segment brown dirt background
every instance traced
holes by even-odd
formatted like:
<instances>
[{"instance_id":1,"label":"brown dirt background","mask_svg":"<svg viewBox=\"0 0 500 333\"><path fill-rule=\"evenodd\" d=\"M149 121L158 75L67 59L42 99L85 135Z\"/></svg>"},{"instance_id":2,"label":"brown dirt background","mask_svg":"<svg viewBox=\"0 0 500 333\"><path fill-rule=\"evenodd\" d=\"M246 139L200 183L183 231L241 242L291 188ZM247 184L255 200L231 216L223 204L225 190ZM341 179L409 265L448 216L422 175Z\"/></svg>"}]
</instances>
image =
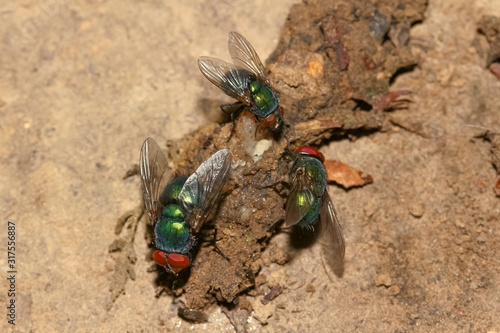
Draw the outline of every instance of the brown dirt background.
<instances>
[{"instance_id":1,"label":"brown dirt background","mask_svg":"<svg viewBox=\"0 0 500 333\"><path fill-rule=\"evenodd\" d=\"M270 6L264 2L194 1L188 5L150 1L127 4L117 1L61 1L8 1L0 10L0 141L0 205L3 225L9 220L17 222L17 332L76 332L235 331L219 306L209 308L209 323L192 325L177 318L177 306L168 295L155 299L154 275L146 271L151 264L143 259L148 250L141 223L134 245L138 258L135 266L136 280L127 282L125 291L107 311L110 300L109 287L115 264L107 249L114 239L115 218L140 203L139 180L136 176L123 181L121 176L137 161L143 138L177 139L203 125L221 119L216 104L226 98L201 76L195 63L199 55L211 55L227 59L226 32L236 29L248 38L264 60L275 48L292 1L281 1ZM491 143L477 137L487 129L500 133L500 81L486 69L485 57L477 52L478 22L484 14L500 16L500 1L429 1L424 22L412 28L411 37L421 45L412 48L420 66L410 73L399 77L392 90L410 88L413 92L408 110L396 111L384 130L351 141L346 139L332 142L321 150L327 158L339 160L373 175L374 184L348 191L331 185L329 190L344 224L346 252L344 277L329 279L322 266L318 245L304 250L283 267L272 262L263 266L264 288L281 284L285 291L266 306L260 303L261 295L247 297L256 312L248 320L247 331L264 332L396 332L415 331L458 332L499 332L500 203L492 189L497 174L491 163ZM288 251L286 234L278 234L268 248L269 256ZM201 108L201 99L213 100L214 108ZM7 267L5 254L0 260L4 275ZM0 303L7 304L6 292L0 292ZM0 330L11 329L3 318ZM1 243L6 245L6 231L0 235ZM1 290L7 290L6 280L2 278Z\"/></svg>"}]
</instances>

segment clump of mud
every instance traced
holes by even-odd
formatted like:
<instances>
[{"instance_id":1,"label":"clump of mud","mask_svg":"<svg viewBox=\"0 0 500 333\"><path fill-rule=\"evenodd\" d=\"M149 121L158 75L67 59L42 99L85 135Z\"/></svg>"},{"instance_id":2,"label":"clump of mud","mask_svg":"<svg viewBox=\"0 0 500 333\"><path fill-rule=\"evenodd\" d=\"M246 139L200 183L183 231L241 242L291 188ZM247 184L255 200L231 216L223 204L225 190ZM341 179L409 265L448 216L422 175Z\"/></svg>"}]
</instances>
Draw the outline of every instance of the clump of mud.
<instances>
[{"instance_id":1,"label":"clump of mud","mask_svg":"<svg viewBox=\"0 0 500 333\"><path fill-rule=\"evenodd\" d=\"M285 130L279 139L275 140L262 130L256 130L256 123L252 115L244 113L237 119L234 130L232 123L206 125L178 141L169 143L165 151L180 173L190 174L212 154L219 149L228 148L233 154L231 178L225 189L226 195L211 223L217 228L217 245L229 261L214 251L211 242L212 232L207 230L206 240L201 245L190 270L181 276L175 291L176 296L185 292L186 308L201 309L215 301L237 304L239 295L255 286L255 280L263 263L261 254L283 219L288 187L289 160L287 152L288 140L292 149L303 144L320 144L337 137L350 136L354 137L381 129L386 118L385 111L399 107L398 99L411 93L407 91L389 92L391 85L399 74L412 70L416 65L408 46L409 30L412 25L421 21L428 1L350 1L317 1L293 6L281 35L279 45L268 61L272 86L280 92L282 104L285 108ZM125 282L133 267L135 257L129 245L133 237L128 235L112 248L119 253L116 265L127 263L127 267L116 271L113 286L113 300L123 291ZM172 286L163 281L159 272L159 285Z\"/></svg>"}]
</instances>

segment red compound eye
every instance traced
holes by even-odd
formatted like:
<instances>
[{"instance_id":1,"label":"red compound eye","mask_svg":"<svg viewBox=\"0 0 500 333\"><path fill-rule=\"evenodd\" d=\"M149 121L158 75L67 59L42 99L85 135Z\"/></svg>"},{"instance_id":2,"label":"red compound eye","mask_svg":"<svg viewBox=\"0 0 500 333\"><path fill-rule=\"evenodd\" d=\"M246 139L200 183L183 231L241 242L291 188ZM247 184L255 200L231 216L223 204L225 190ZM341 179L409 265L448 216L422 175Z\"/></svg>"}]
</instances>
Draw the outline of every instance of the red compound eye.
<instances>
[{"instance_id":1,"label":"red compound eye","mask_svg":"<svg viewBox=\"0 0 500 333\"><path fill-rule=\"evenodd\" d=\"M266 118L264 120L262 124L263 127L274 127L276 123L277 120L275 115L273 113Z\"/></svg>"},{"instance_id":2,"label":"red compound eye","mask_svg":"<svg viewBox=\"0 0 500 333\"><path fill-rule=\"evenodd\" d=\"M279 107L279 108L281 115L284 115L285 111L285 108L282 106Z\"/></svg>"},{"instance_id":3,"label":"red compound eye","mask_svg":"<svg viewBox=\"0 0 500 333\"><path fill-rule=\"evenodd\" d=\"M324 162L325 160L324 155L316 149L312 147L308 146L301 146L295 150L299 153L302 153L312 155L318 157Z\"/></svg>"},{"instance_id":4,"label":"red compound eye","mask_svg":"<svg viewBox=\"0 0 500 333\"><path fill-rule=\"evenodd\" d=\"M188 258L182 255L172 253L167 256L167 262L170 268L176 273L177 273L183 269L188 267L190 264L190 262Z\"/></svg>"},{"instance_id":5,"label":"red compound eye","mask_svg":"<svg viewBox=\"0 0 500 333\"><path fill-rule=\"evenodd\" d=\"M155 262L159 265L165 267L167 264L166 253L162 251L157 250L155 251L154 251L152 256Z\"/></svg>"}]
</instances>

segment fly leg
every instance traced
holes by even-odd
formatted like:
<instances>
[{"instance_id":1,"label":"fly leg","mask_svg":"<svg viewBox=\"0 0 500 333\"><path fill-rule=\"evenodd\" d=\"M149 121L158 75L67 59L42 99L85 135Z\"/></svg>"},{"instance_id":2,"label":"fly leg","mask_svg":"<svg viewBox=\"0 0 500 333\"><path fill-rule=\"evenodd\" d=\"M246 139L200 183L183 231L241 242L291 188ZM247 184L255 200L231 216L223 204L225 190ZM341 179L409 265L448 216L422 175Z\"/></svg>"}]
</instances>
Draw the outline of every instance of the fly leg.
<instances>
[{"instance_id":1,"label":"fly leg","mask_svg":"<svg viewBox=\"0 0 500 333\"><path fill-rule=\"evenodd\" d=\"M283 153L282 155L284 159L288 162L294 161L297 155L297 154L291 147L290 142L287 137L286 139L287 143L287 147L285 148Z\"/></svg>"},{"instance_id":2,"label":"fly leg","mask_svg":"<svg viewBox=\"0 0 500 333\"><path fill-rule=\"evenodd\" d=\"M258 124L256 127L254 135L254 139L257 140L257 134L261 127L261 123L259 121Z\"/></svg>"},{"instance_id":3,"label":"fly leg","mask_svg":"<svg viewBox=\"0 0 500 333\"><path fill-rule=\"evenodd\" d=\"M231 261L230 260L220 249L217 245L216 243L217 235L217 228L214 227L214 236L212 241L213 241L214 250L220 255L227 261Z\"/></svg>"},{"instance_id":4,"label":"fly leg","mask_svg":"<svg viewBox=\"0 0 500 333\"><path fill-rule=\"evenodd\" d=\"M232 127L231 132L227 140L225 141L228 142L229 142L233 135L235 131L236 125L236 116L235 118L234 113L233 113L229 116L231 117Z\"/></svg>"},{"instance_id":5,"label":"fly leg","mask_svg":"<svg viewBox=\"0 0 500 333\"><path fill-rule=\"evenodd\" d=\"M211 243L213 246L215 251L227 261L231 261L230 260L220 249L217 245L216 243L217 239L217 229L215 226L211 225L206 227L208 228L206 229L212 229L214 230L213 237Z\"/></svg>"},{"instance_id":6,"label":"fly leg","mask_svg":"<svg viewBox=\"0 0 500 333\"><path fill-rule=\"evenodd\" d=\"M245 106L242 102L236 102L234 103L224 104L220 106L221 110L227 115L229 115L231 121L233 126L232 127L231 132L226 142L229 142L233 135L236 127L236 119L241 113L244 110Z\"/></svg>"}]
</instances>

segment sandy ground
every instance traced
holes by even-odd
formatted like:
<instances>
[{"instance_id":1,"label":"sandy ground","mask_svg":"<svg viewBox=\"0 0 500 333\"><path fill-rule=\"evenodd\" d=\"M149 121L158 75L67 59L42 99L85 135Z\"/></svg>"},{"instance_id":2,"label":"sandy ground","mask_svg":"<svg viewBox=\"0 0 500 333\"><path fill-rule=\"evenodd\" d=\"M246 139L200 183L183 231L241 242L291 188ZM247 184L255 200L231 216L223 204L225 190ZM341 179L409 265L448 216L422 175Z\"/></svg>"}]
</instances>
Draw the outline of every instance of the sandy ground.
<instances>
[{"instance_id":1,"label":"sandy ground","mask_svg":"<svg viewBox=\"0 0 500 333\"><path fill-rule=\"evenodd\" d=\"M0 9L0 141L0 203L2 218L1 244L7 244L7 220L16 222L17 316L15 329L2 318L0 329L22 332L74 332L235 331L232 324L216 305L208 309L210 323L193 325L178 318L175 304L170 296L155 297L154 276L146 271L151 264L143 259L148 251L142 223L134 244L138 257L135 281L128 281L125 293L110 306L109 286L115 263L107 250L114 238L114 224L118 216L141 203L139 177L121 178L137 159L143 139L152 135L158 142L180 138L204 124L220 119L217 103L229 100L201 76L195 63L199 55L212 55L227 59L226 36L231 29L244 33L264 60L276 46L292 0L269 6L263 2L196 1L192 6L152 1L134 3L56 0L9 2ZM497 174L491 163L491 144L479 137L487 129L500 133L500 81L486 69L485 57L476 46L478 22L484 14L500 16L500 1L430 1L424 21L411 29L412 46L419 65L410 73L398 77L393 88L413 90L412 102L407 110L396 111L382 131L353 140L336 140L321 149L327 158L338 159L372 175L374 184L348 191L331 185L329 189L343 222L347 249L343 278L325 275L317 245L304 250L283 266L272 263L262 269L267 286L284 285L284 292L265 307L258 297L247 297L256 312L248 318L247 330L258 332L412 332L499 332L500 202L492 190ZM3 273L0 296L1 304L8 304L7 259L5 254L0 259ZM286 233L275 236L268 251L288 251ZM213 108L202 107L206 99L213 100Z\"/></svg>"}]
</instances>

